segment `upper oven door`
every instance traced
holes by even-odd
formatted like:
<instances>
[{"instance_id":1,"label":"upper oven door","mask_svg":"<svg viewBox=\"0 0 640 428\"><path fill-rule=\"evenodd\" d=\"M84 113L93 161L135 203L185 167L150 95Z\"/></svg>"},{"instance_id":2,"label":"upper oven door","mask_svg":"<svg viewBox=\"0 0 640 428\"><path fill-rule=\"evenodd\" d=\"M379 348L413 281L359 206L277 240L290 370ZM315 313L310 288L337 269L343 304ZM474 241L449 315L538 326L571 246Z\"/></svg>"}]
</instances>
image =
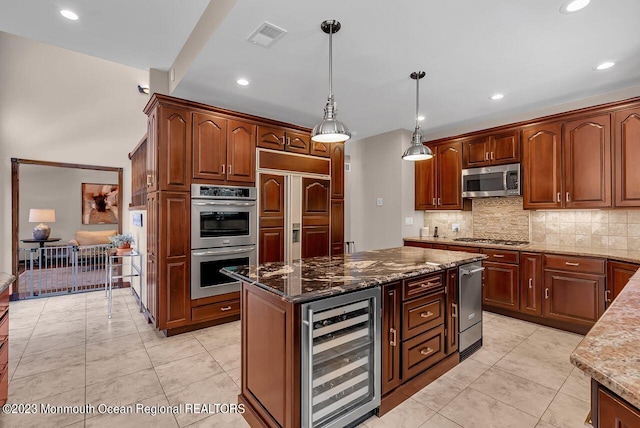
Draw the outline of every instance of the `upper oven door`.
<instances>
[{"instance_id":1,"label":"upper oven door","mask_svg":"<svg viewBox=\"0 0 640 428\"><path fill-rule=\"evenodd\" d=\"M481 168L466 169L462 171L463 192L461 197L466 198L520 195L520 163L500 166Z\"/></svg>"},{"instance_id":2,"label":"upper oven door","mask_svg":"<svg viewBox=\"0 0 640 428\"><path fill-rule=\"evenodd\" d=\"M257 241L256 224L256 201L239 201L192 199L191 237L192 242L191 249L210 248L244 245L255 245Z\"/></svg>"}]
</instances>

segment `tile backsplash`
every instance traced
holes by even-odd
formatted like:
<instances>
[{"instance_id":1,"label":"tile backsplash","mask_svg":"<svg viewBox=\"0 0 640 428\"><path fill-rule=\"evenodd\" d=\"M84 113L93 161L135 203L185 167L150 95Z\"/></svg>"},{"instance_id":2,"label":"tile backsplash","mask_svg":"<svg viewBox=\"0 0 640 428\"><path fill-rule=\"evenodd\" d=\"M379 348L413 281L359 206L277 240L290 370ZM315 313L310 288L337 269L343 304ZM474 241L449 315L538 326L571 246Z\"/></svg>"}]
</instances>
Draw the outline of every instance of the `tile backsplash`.
<instances>
[{"instance_id":1,"label":"tile backsplash","mask_svg":"<svg viewBox=\"0 0 640 428\"><path fill-rule=\"evenodd\" d=\"M640 210L625 209L607 210L559 210L537 211L523 209L523 199L519 197L507 198L482 198L473 200L472 211L452 211L442 212L426 211L424 215L424 225L429 227L432 235L434 226L438 226L440 235L448 238L465 237L504 239L530 241L537 244L572 246L606 249L640 251ZM452 232L452 224L460 224L460 232Z\"/></svg>"}]
</instances>

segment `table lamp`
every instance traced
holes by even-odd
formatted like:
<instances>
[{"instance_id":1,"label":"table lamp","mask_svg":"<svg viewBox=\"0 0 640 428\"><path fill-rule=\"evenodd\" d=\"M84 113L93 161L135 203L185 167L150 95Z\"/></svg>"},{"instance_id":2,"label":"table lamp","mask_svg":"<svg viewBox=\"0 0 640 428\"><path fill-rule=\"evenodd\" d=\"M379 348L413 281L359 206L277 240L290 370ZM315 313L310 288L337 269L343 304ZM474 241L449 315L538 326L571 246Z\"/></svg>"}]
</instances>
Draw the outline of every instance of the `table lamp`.
<instances>
[{"instance_id":1,"label":"table lamp","mask_svg":"<svg viewBox=\"0 0 640 428\"><path fill-rule=\"evenodd\" d=\"M33 239L38 240L45 240L49 239L51 228L43 223L47 222L50 223L55 223L55 209L30 209L29 216L29 223L40 223L33 230Z\"/></svg>"}]
</instances>

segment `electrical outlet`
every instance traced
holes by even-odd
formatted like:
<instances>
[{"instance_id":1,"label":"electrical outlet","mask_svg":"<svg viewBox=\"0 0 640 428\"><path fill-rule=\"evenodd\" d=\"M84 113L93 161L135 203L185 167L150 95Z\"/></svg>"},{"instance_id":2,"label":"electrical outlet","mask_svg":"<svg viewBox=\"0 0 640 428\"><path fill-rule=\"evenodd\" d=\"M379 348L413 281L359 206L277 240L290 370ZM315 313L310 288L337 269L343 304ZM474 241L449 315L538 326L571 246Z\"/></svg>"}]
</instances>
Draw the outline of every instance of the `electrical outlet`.
<instances>
[{"instance_id":1,"label":"electrical outlet","mask_svg":"<svg viewBox=\"0 0 640 428\"><path fill-rule=\"evenodd\" d=\"M460 228L460 225L458 224L452 224L452 231L455 232L459 232Z\"/></svg>"},{"instance_id":2,"label":"electrical outlet","mask_svg":"<svg viewBox=\"0 0 640 428\"><path fill-rule=\"evenodd\" d=\"M376 205L379 206L383 206L383 198L377 198L376 201Z\"/></svg>"},{"instance_id":3,"label":"electrical outlet","mask_svg":"<svg viewBox=\"0 0 640 428\"><path fill-rule=\"evenodd\" d=\"M405 217L405 225L412 225L414 224L414 220L413 217Z\"/></svg>"}]
</instances>

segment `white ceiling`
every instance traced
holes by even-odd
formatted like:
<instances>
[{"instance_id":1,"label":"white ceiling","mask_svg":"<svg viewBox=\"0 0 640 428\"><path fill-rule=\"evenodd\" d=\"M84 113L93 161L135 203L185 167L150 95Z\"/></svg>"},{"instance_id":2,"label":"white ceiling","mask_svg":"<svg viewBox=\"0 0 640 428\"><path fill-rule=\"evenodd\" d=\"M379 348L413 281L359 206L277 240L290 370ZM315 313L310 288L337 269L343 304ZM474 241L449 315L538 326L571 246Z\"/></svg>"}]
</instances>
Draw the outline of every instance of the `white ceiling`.
<instances>
[{"instance_id":1,"label":"white ceiling","mask_svg":"<svg viewBox=\"0 0 640 428\"><path fill-rule=\"evenodd\" d=\"M412 71L422 69L428 74L421 82L421 111L428 117L422 125L426 132L440 131L549 106L640 84L640 0L592 0L587 9L568 15L558 11L564 0L416 0L395 2L364 0L297 1L293 0L239 0L204 48L172 95L301 125L313 126L321 117L328 90L328 36L318 28L324 19L338 19L343 29L334 36L334 92L339 108L338 116L360 138L400 128L414 128L415 84L408 76ZM106 2L97 0L13 1L1 0L0 26L1 30L141 68L168 68L208 2L204 0L113 0ZM265 19L289 32L268 50L248 43L245 38ZM77 23L65 22L57 13L63 1L82 15ZM596 72L592 68L607 59L618 62L611 70ZM252 82L248 87L237 86L234 80L244 76ZM488 98L497 91L506 94L503 100L493 101Z\"/></svg>"}]
</instances>

